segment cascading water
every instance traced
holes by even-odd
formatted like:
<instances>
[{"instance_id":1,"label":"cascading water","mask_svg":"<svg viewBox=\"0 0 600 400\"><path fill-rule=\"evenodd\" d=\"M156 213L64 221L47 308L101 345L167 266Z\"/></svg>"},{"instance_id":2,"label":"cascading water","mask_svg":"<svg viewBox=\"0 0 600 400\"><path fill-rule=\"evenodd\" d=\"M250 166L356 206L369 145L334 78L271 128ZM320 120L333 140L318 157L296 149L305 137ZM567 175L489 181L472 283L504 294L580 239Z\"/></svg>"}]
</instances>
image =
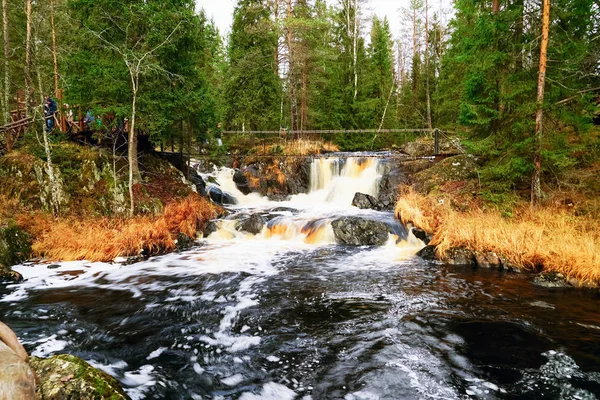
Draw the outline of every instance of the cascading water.
<instances>
[{"instance_id":1,"label":"cascading water","mask_svg":"<svg viewBox=\"0 0 600 400\"><path fill-rule=\"evenodd\" d=\"M406 233L390 213L352 208L352 196L358 191L376 196L383 165L376 159L315 159L311 168L311 191L279 203L254 194L243 196L233 184L231 170L222 169L215 175L220 189L238 198L229 218L219 221L220 228L190 250L152 258L136 264L68 262L53 265L28 263L14 268L24 276L25 282L0 288L0 311L3 321L13 328L31 355L44 356L59 353L75 354L116 377L133 399L293 400L440 399L593 399L600 393L600 317L595 293L534 287L525 275L433 265L413 256L422 243ZM383 246L350 246L337 244L330 221L341 216L352 216L386 222L394 233ZM268 221L258 234L237 231L238 222L257 212Z\"/></svg>"},{"instance_id":2,"label":"cascading water","mask_svg":"<svg viewBox=\"0 0 600 400\"><path fill-rule=\"evenodd\" d=\"M245 216L249 211L262 213L270 219L259 235L244 234L236 230L237 220L228 220L219 221L219 230L209 235L208 240L229 240L235 238L255 236L254 239L273 239L297 241L318 245L336 244L331 222L334 218L343 215L361 215L366 218L385 221L396 235L390 235L390 243L398 242L398 255L406 255L406 249L412 255L423 246L422 242L404 230L393 217L392 213L377 213L370 211L361 211L351 205L356 192L377 196L380 179L385 171L385 166L376 158L366 158L350 157L345 159L334 157L313 158L310 168L310 193L291 196L289 200L282 202L273 202L254 193L244 195L238 190L233 181L234 170L226 168L216 169L213 178L205 176L207 181L236 198L238 204L242 211L231 216L235 219L237 215ZM286 207L286 211L272 211ZM287 210L296 210L293 213ZM390 245L387 249L395 247Z\"/></svg>"}]
</instances>

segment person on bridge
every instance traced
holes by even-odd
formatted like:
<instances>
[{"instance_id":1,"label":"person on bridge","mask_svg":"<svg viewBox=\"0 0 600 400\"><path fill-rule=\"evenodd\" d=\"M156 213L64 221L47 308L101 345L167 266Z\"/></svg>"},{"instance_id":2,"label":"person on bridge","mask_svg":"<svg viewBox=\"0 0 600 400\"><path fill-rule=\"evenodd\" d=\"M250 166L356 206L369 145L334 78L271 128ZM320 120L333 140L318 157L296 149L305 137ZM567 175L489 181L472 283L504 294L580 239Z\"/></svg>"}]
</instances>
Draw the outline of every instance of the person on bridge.
<instances>
[{"instance_id":1,"label":"person on bridge","mask_svg":"<svg viewBox=\"0 0 600 400\"><path fill-rule=\"evenodd\" d=\"M49 133L53 131L54 127L54 116L57 111L57 105L55 101L50 97L48 97L45 104L44 109L44 113L46 125L46 131Z\"/></svg>"}]
</instances>

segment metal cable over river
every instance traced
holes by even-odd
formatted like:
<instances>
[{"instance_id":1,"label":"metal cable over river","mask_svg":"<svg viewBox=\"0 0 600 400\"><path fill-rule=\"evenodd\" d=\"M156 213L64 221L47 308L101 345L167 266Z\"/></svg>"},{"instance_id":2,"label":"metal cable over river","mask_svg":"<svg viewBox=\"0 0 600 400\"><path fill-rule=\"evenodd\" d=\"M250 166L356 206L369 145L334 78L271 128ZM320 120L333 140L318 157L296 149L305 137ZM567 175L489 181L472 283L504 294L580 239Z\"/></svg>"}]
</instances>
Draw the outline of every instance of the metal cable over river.
<instances>
[{"instance_id":1,"label":"metal cable over river","mask_svg":"<svg viewBox=\"0 0 600 400\"><path fill-rule=\"evenodd\" d=\"M407 399L595 399L600 397L600 300L596 292L569 288L545 288L534 286L526 274L451 267L422 260L414 255L425 245L398 222L390 211L361 210L350 205L356 192L377 196L379 178L387 171L382 158L323 158L312 160L310 193L296 195L279 203L253 193L244 195L235 188L232 169L215 170L212 181L238 201L226 218L216 221L215 230L190 249L131 264L115 263L64 262L56 264L28 263L13 268L24 276L24 282L0 289L0 311L31 355L46 356L59 352L75 354L117 378L132 399L238 399L242 400L341 399L348 400ZM346 217L382 223L390 228L384 244L377 246L339 244L332 226L333 221ZM240 221L259 214L267 223L255 234L236 229Z\"/></svg>"}]
</instances>

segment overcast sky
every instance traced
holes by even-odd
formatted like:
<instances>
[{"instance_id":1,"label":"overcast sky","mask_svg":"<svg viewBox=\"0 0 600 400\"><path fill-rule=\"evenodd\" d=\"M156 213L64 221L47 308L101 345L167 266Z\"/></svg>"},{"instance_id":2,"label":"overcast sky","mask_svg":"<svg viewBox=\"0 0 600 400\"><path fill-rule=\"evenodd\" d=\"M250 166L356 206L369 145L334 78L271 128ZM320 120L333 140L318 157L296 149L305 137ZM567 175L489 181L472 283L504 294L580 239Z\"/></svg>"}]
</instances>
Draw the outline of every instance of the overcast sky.
<instances>
[{"instance_id":1,"label":"overcast sky","mask_svg":"<svg viewBox=\"0 0 600 400\"><path fill-rule=\"evenodd\" d=\"M232 13L237 0L196 0L197 8L203 8L206 12L208 17L214 20L222 35L224 35L229 32L232 21ZM408 6L410 0L368 0L365 14L370 15L374 13L381 17L387 16L394 37L398 36L400 29L400 9ZM429 0L430 10L437 10L443 7L447 8L444 13L447 17L451 12L451 0ZM329 3L334 3L340 0L328 0Z\"/></svg>"}]
</instances>

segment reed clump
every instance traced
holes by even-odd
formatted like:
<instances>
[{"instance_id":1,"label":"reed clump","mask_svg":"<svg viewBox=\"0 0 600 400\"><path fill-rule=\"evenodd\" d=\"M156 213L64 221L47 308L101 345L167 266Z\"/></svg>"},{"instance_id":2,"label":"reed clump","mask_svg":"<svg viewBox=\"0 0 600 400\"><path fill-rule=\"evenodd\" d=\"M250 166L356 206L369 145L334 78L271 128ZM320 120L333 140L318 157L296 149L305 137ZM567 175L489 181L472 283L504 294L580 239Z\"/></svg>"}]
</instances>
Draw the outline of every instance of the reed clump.
<instances>
[{"instance_id":1,"label":"reed clump","mask_svg":"<svg viewBox=\"0 0 600 400\"><path fill-rule=\"evenodd\" d=\"M485 252L490 251L497 253L514 265L537 272L544 271L561 273L570 278L574 278L582 282L600 283L600 231L594 218L590 216L576 215L571 211L554 207L539 207L533 208L524 204L516 208L510 217L495 209L486 209L474 204L466 211L457 211L448 199L438 199L421 195L405 188L397 203L395 213L404 224L410 223L434 235L430 244L437 246L436 252L443 260L449 249L456 247L466 247L473 251Z\"/></svg>"},{"instance_id":2,"label":"reed clump","mask_svg":"<svg viewBox=\"0 0 600 400\"><path fill-rule=\"evenodd\" d=\"M129 218L78 218L68 217L56 220L42 214L33 214L19 218L19 224L28 230L35 238L32 248L35 256L51 260L70 260L111 261L118 257L139 256L142 252L146 255L152 255L174 250L176 246L176 240L179 234L192 238L216 215L216 209L209 201L194 194L180 200L174 200L165 207L163 214L156 218L146 216Z\"/></svg>"}]
</instances>

